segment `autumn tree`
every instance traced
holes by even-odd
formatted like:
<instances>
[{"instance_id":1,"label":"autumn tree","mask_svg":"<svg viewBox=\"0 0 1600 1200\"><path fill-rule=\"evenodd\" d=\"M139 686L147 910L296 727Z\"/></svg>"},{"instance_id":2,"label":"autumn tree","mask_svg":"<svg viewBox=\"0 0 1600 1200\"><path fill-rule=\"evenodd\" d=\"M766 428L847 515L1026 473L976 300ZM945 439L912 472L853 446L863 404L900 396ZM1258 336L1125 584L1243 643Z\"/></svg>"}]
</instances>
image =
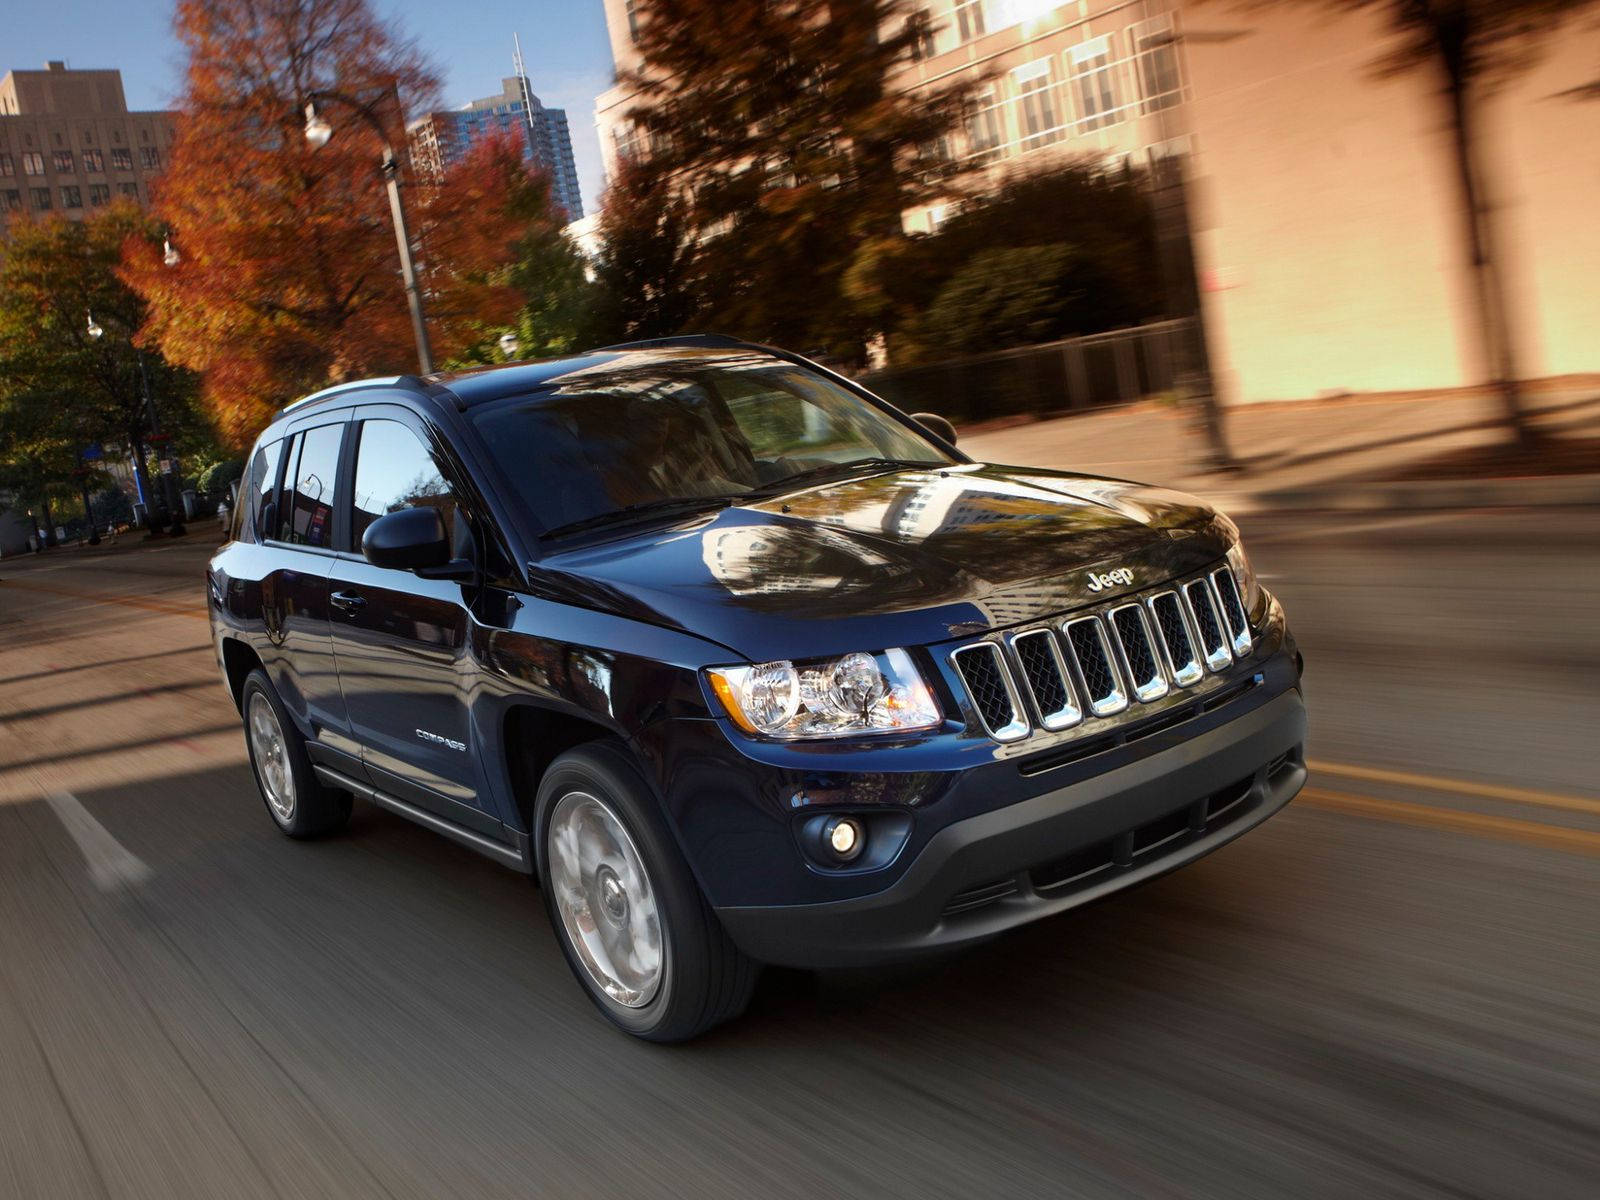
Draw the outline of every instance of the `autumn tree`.
<instances>
[{"instance_id":1,"label":"autumn tree","mask_svg":"<svg viewBox=\"0 0 1600 1200\"><path fill-rule=\"evenodd\" d=\"M971 78L907 91L893 80L925 43L925 20L907 0L786 0L732 5L713 0L651 0L642 6L637 44L643 64L620 80L639 97L630 115L644 168L682 198L698 261L696 279L708 323L725 332L856 356L873 329L841 302L839 284L859 248L870 239L899 233L902 213L931 192L943 171L934 148L963 121Z\"/></svg>"},{"instance_id":2,"label":"autumn tree","mask_svg":"<svg viewBox=\"0 0 1600 1200\"><path fill-rule=\"evenodd\" d=\"M144 456L153 430L152 399L161 416L161 434L190 451L210 441L210 432L195 410L197 382L191 374L134 344L147 313L142 300L118 277L118 265L128 247L160 247L157 229L133 205L120 205L82 220L15 221L10 227L0 270L0 424L4 425L3 471L15 485L42 495L49 483L68 484L78 466L78 452L90 443L116 444L129 448L142 495L153 498Z\"/></svg>"},{"instance_id":3,"label":"autumn tree","mask_svg":"<svg viewBox=\"0 0 1600 1200\"><path fill-rule=\"evenodd\" d=\"M1367 11L1377 16L1396 38L1393 46L1375 64L1382 73L1418 72L1430 79L1442 99L1450 137L1451 158L1457 193L1464 216L1462 248L1471 274L1476 322L1490 378L1499 395L1505 423L1517 442L1525 445L1535 438L1521 402L1517 348L1504 281L1504 267L1496 233L1493 197L1501 190L1489 179L1481 142L1480 117L1486 97L1537 62L1548 39L1557 35L1568 17L1595 6L1595 0L1284 0L1292 3L1341 12Z\"/></svg>"},{"instance_id":4,"label":"autumn tree","mask_svg":"<svg viewBox=\"0 0 1600 1200\"><path fill-rule=\"evenodd\" d=\"M383 140L346 106L328 103L322 113L334 128L330 142L315 149L304 135L306 97L336 91L370 107L403 157L406 112L432 103L436 79L418 52L362 0L178 0L175 29L190 56L171 164L155 190L155 210L180 248L181 262L169 269L154 252L131 256L126 277L151 306L146 334L169 358L204 374L206 397L222 432L235 444L247 442L275 408L296 395L343 378L411 369L416 357L379 165ZM517 211L528 176L513 145L492 142L459 164L436 186L419 186L408 170L403 176L433 342L441 361L510 320L518 302L505 277L520 232Z\"/></svg>"},{"instance_id":5,"label":"autumn tree","mask_svg":"<svg viewBox=\"0 0 1600 1200\"><path fill-rule=\"evenodd\" d=\"M697 254L687 202L665 177L639 161L624 161L606 192L598 223L599 247L594 264L597 286L595 325L601 342L666 336L685 331L699 319L702 311L695 279Z\"/></svg>"}]
</instances>

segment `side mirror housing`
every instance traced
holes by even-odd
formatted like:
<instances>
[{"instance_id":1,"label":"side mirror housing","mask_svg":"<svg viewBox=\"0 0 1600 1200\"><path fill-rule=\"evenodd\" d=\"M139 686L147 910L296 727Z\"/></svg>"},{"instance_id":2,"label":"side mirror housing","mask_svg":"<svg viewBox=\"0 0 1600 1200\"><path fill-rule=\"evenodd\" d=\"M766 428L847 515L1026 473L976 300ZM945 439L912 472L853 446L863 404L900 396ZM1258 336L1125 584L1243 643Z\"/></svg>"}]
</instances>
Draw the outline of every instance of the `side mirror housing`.
<instances>
[{"instance_id":1,"label":"side mirror housing","mask_svg":"<svg viewBox=\"0 0 1600 1200\"><path fill-rule=\"evenodd\" d=\"M955 445L957 441L957 433L953 424L947 419L937 414L924 412L913 414L911 419L920 425L926 430L950 445Z\"/></svg>"},{"instance_id":2,"label":"side mirror housing","mask_svg":"<svg viewBox=\"0 0 1600 1200\"><path fill-rule=\"evenodd\" d=\"M417 506L387 514L372 522L364 532L361 545L363 556L375 566L416 571L446 567L451 561L450 539L441 514L436 508Z\"/></svg>"}]
</instances>

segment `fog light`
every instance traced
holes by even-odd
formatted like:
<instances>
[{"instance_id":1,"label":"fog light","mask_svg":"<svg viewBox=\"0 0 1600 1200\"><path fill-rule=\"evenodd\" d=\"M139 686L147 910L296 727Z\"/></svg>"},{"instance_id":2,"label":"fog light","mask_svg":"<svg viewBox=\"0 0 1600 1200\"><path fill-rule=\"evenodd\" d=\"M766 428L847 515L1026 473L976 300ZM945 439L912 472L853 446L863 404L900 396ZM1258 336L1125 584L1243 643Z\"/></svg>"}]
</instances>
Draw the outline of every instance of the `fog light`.
<instances>
[{"instance_id":1,"label":"fog light","mask_svg":"<svg viewBox=\"0 0 1600 1200\"><path fill-rule=\"evenodd\" d=\"M844 817L832 822L825 834L828 845L840 861L848 861L854 858L860 853L864 839L862 827L853 818Z\"/></svg>"}]
</instances>

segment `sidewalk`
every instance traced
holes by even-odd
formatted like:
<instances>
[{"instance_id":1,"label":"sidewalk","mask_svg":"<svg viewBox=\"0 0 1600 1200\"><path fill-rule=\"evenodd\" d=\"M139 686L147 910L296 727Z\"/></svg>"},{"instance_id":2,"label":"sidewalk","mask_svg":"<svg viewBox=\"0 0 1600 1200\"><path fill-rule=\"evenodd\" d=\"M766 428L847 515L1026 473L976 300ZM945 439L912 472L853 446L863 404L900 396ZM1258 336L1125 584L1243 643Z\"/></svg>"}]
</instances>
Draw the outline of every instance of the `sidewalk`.
<instances>
[{"instance_id":1,"label":"sidewalk","mask_svg":"<svg viewBox=\"0 0 1600 1200\"><path fill-rule=\"evenodd\" d=\"M980 460L1041 466L1136 479L1199 494L1237 512L1306 509L1343 510L1569 504L1600 504L1600 473L1448 478L1435 460L1501 440L1494 397L1464 392L1412 397L1361 397L1230 407L1225 414L1227 437L1241 471L1214 474L1195 468L1200 451L1185 414L1168 407L1145 404L1035 423L961 431L961 448ZM1566 444L1600 438L1600 386L1541 390L1526 399L1539 431Z\"/></svg>"}]
</instances>

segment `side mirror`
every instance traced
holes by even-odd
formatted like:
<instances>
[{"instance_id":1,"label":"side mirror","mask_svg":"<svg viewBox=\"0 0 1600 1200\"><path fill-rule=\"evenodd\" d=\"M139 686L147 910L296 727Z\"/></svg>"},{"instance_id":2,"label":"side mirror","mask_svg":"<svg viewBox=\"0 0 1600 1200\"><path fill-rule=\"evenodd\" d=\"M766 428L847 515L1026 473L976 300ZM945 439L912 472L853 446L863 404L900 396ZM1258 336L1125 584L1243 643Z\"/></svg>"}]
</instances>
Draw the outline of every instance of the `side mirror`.
<instances>
[{"instance_id":1,"label":"side mirror","mask_svg":"<svg viewBox=\"0 0 1600 1200\"><path fill-rule=\"evenodd\" d=\"M920 425L926 430L950 445L955 445L957 441L957 433L953 424L947 419L937 414L923 412L912 414L911 419Z\"/></svg>"},{"instance_id":2,"label":"side mirror","mask_svg":"<svg viewBox=\"0 0 1600 1200\"><path fill-rule=\"evenodd\" d=\"M443 567L451 562L451 546L442 515L436 508L420 506L402 509L383 516L372 522L363 533L361 547L364 557L375 566L407 570L418 570Z\"/></svg>"}]
</instances>

